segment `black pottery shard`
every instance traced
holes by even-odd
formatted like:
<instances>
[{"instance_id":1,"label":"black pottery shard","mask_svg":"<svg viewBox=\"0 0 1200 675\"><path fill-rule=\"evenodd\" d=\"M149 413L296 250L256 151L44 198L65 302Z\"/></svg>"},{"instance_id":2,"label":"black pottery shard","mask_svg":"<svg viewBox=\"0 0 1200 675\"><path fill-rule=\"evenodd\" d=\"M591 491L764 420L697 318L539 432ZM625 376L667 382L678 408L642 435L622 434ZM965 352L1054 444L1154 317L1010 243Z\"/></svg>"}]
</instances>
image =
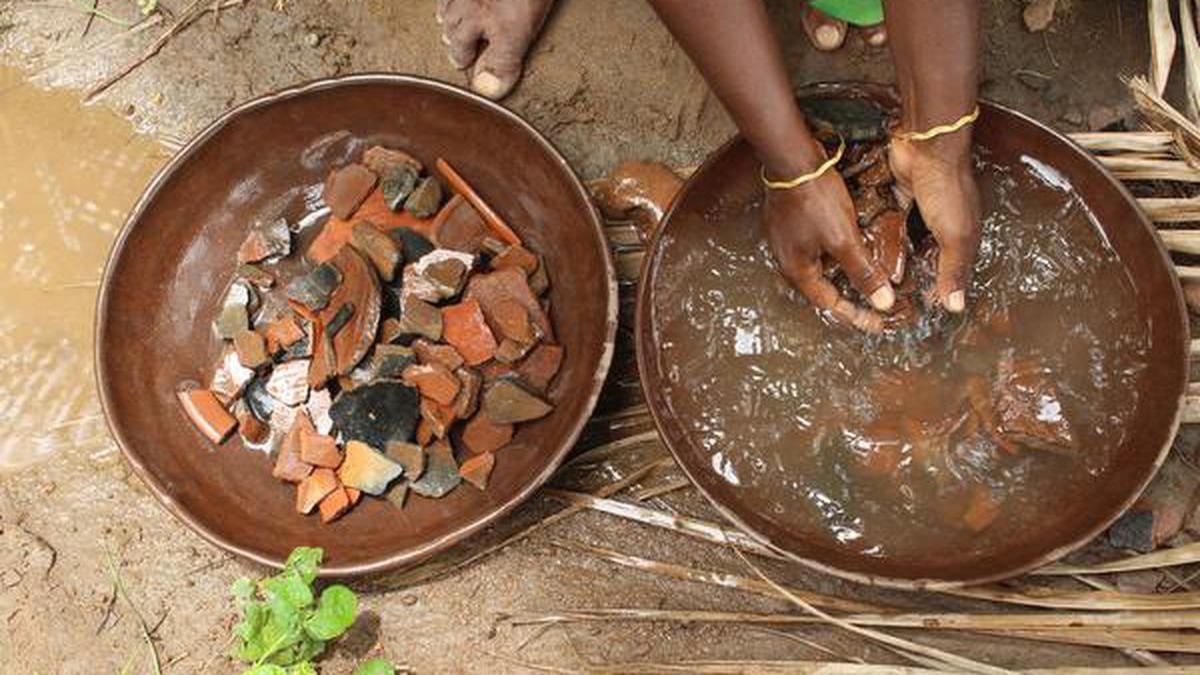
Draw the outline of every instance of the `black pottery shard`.
<instances>
[{"instance_id":1,"label":"black pottery shard","mask_svg":"<svg viewBox=\"0 0 1200 675\"><path fill-rule=\"evenodd\" d=\"M389 441L408 441L413 437L418 415L419 396L416 389L398 382L377 382L342 392L333 403L330 412L335 428L348 440L358 440L378 449L385 448Z\"/></svg>"},{"instance_id":2,"label":"black pottery shard","mask_svg":"<svg viewBox=\"0 0 1200 675\"><path fill-rule=\"evenodd\" d=\"M334 265L328 262L318 266L306 274L295 278L289 284L287 288L287 297L300 303L314 311L322 309L327 305L333 292L342 283L342 272Z\"/></svg>"}]
</instances>

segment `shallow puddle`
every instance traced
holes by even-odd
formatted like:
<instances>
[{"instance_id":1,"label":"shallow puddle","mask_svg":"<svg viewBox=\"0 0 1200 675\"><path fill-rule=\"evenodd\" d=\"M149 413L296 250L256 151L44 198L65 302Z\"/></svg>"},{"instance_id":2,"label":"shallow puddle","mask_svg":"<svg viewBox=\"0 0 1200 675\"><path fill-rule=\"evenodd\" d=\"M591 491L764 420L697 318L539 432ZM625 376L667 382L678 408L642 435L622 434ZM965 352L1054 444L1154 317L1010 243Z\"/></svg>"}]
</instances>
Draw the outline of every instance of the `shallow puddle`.
<instances>
[{"instance_id":1,"label":"shallow puddle","mask_svg":"<svg viewBox=\"0 0 1200 675\"><path fill-rule=\"evenodd\" d=\"M19 70L0 67L0 227L0 432L0 470L12 470L70 447L89 454L113 451L95 391L92 363L92 323L95 299L106 256L127 212L156 169L167 160L167 151L147 137L136 134L128 123L105 108L80 106L77 92L41 90L25 82Z\"/></svg>"}]
</instances>

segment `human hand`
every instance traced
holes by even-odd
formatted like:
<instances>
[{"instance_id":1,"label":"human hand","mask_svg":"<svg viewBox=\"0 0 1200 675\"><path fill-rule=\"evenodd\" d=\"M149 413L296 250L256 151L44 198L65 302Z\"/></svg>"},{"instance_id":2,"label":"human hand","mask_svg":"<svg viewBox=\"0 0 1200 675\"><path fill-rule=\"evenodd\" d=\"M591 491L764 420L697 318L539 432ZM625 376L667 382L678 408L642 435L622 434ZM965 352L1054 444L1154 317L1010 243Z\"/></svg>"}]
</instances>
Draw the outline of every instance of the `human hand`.
<instances>
[{"instance_id":1,"label":"human hand","mask_svg":"<svg viewBox=\"0 0 1200 675\"><path fill-rule=\"evenodd\" d=\"M893 138L890 146L889 159L900 196L916 202L929 229L939 244L936 281L932 301L957 314L965 309L965 299L981 237L979 196L972 166L970 132L964 130L922 141L915 141Z\"/></svg>"},{"instance_id":2,"label":"human hand","mask_svg":"<svg viewBox=\"0 0 1200 675\"><path fill-rule=\"evenodd\" d=\"M763 224L771 250L784 277L816 307L830 311L836 318L866 332L879 332L884 327L880 313L859 306L843 296L823 273L822 256L827 254L838 262L855 288L867 298L876 310L887 311L894 305L895 295L885 273L873 260L865 245L858 227L854 207L843 180L835 171L829 171L820 178L791 189L768 190L763 211Z\"/></svg>"}]
</instances>

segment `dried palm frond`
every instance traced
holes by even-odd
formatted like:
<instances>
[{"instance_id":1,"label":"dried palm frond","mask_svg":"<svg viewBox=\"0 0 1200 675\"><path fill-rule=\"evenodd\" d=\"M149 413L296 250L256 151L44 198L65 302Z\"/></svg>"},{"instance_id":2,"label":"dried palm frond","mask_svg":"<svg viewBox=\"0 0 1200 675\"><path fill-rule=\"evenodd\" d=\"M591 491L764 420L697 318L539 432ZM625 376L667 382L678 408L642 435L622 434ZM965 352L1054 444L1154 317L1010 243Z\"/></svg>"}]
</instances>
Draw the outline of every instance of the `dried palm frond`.
<instances>
[{"instance_id":1,"label":"dried palm frond","mask_svg":"<svg viewBox=\"0 0 1200 675\"><path fill-rule=\"evenodd\" d=\"M1161 96L1165 90L1177 44L1168 0L1148 0L1148 18L1151 61L1149 67L1150 81L1156 93Z\"/></svg>"}]
</instances>

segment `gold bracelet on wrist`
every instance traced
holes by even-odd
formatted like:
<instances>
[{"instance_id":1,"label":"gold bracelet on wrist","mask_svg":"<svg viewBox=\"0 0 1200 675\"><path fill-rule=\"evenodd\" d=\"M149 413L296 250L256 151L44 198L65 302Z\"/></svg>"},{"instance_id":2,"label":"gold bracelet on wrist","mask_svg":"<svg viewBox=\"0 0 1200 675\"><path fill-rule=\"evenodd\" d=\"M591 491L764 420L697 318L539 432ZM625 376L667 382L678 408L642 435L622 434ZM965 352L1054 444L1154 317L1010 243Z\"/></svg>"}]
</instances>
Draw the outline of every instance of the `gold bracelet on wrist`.
<instances>
[{"instance_id":1,"label":"gold bracelet on wrist","mask_svg":"<svg viewBox=\"0 0 1200 675\"><path fill-rule=\"evenodd\" d=\"M980 115L980 109L977 104L972 111L961 117L953 123L935 126L925 131L911 131L899 132L893 135L894 138L907 141L924 141L943 135L955 132L976 121Z\"/></svg>"},{"instance_id":2,"label":"gold bracelet on wrist","mask_svg":"<svg viewBox=\"0 0 1200 675\"><path fill-rule=\"evenodd\" d=\"M760 175L763 183L768 189L781 190L792 189L818 179L835 166L842 159L846 146L845 139L839 136L839 145L836 153L814 171L787 180L773 181L767 178L765 167L761 168Z\"/></svg>"}]
</instances>

